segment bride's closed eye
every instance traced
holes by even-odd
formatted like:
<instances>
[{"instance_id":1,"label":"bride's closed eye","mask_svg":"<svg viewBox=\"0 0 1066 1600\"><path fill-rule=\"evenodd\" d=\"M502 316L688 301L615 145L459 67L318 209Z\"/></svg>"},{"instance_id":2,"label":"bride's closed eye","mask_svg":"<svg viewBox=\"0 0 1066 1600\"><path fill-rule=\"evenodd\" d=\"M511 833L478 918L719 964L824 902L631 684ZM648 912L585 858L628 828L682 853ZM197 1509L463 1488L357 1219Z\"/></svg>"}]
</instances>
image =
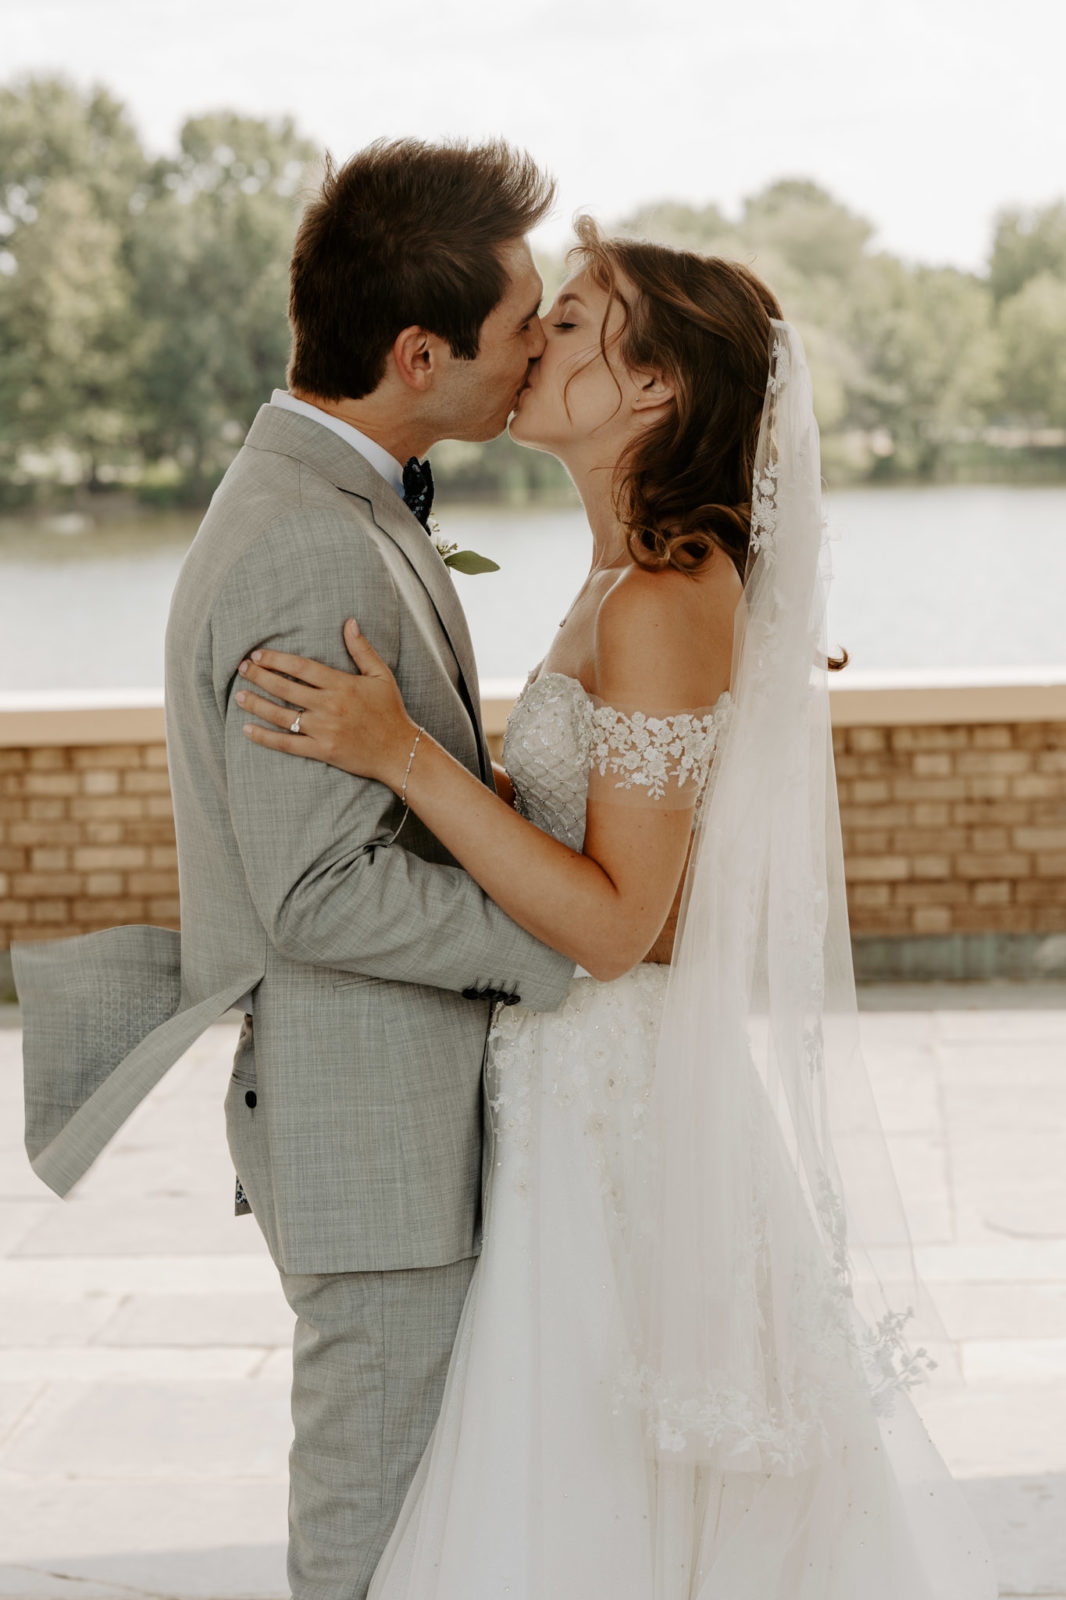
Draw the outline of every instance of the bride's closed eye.
<instances>
[{"instance_id":1,"label":"bride's closed eye","mask_svg":"<svg viewBox=\"0 0 1066 1600\"><path fill-rule=\"evenodd\" d=\"M559 321L552 324L553 327L560 330L565 330L570 329L576 326L573 322Z\"/></svg>"}]
</instances>

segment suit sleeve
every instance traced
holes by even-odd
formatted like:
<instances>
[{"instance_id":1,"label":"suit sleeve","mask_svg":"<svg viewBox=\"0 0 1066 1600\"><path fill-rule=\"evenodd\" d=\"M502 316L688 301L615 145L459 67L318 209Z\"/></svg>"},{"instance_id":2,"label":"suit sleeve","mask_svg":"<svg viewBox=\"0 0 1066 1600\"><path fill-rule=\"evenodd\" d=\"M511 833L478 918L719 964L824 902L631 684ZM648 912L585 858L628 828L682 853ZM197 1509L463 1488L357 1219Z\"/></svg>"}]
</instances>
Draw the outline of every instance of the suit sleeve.
<instances>
[{"instance_id":1,"label":"suit sleeve","mask_svg":"<svg viewBox=\"0 0 1066 1600\"><path fill-rule=\"evenodd\" d=\"M353 670L342 641L342 622L352 614L393 670L399 663L402 607L391 576L377 549L348 522L321 512L303 520L298 513L279 520L232 569L212 614L211 643L215 697L225 723L226 779L230 812L253 901L272 944L289 959L387 979L420 983L457 991L495 991L517 996L533 1010L558 1006L574 965L514 924L459 866L430 862L390 841L403 812L389 788L313 761L294 758L257 746L241 732L249 715L236 704L237 664L251 649L267 645Z\"/></svg>"}]
</instances>

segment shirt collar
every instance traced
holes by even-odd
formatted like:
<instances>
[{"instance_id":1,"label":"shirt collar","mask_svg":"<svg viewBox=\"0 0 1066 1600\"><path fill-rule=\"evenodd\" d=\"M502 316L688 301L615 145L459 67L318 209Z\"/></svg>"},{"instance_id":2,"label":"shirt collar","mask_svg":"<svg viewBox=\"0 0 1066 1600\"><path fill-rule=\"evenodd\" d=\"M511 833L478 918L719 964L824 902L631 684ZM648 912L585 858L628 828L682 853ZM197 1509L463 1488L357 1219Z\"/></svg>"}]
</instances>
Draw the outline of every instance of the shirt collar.
<instances>
[{"instance_id":1,"label":"shirt collar","mask_svg":"<svg viewBox=\"0 0 1066 1600\"><path fill-rule=\"evenodd\" d=\"M271 396L271 404L309 418L333 432L361 454L364 458L393 489L403 499L403 473L401 465L376 442L348 423L321 408L295 398L285 390L275 389Z\"/></svg>"}]
</instances>

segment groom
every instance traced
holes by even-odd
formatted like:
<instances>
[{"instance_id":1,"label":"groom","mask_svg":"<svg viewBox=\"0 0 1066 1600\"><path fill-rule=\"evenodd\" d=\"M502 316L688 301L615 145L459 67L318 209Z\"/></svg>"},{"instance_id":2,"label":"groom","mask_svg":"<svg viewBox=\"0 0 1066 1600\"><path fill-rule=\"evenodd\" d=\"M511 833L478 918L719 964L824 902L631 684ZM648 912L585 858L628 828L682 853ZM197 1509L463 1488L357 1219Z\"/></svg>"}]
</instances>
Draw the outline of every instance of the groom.
<instances>
[{"instance_id":1,"label":"groom","mask_svg":"<svg viewBox=\"0 0 1066 1600\"><path fill-rule=\"evenodd\" d=\"M225 1105L229 1143L240 1178L239 1206L255 1213L295 1314L289 1573L294 1600L356 1600L364 1595L438 1411L451 1347L479 1243L483 1050L494 1000L551 1010L562 998L573 966L510 922L387 788L314 762L282 761L243 736L236 665L259 644L349 667L341 626L353 614L395 673L412 716L491 788L471 643L450 576L425 527L431 486L415 460L442 437L484 441L500 432L544 340L536 315L542 288L525 236L547 211L553 188L529 159L500 144L471 148L403 142L373 145L327 176L298 229L291 269L289 387L263 406L201 525L176 586L167 634L167 731L181 886L180 996L174 935L130 928L20 953L16 964L25 1011L30 1150L37 1171L63 1193L178 1052L237 997L247 1012ZM94 1062L56 1073L67 1034L55 1021L56 993L80 997L79 1038L101 1038ZM64 1080L65 1107L47 1106L46 1072ZM50 1014L34 1001L48 979ZM114 1049L117 1010L125 1044Z\"/></svg>"}]
</instances>

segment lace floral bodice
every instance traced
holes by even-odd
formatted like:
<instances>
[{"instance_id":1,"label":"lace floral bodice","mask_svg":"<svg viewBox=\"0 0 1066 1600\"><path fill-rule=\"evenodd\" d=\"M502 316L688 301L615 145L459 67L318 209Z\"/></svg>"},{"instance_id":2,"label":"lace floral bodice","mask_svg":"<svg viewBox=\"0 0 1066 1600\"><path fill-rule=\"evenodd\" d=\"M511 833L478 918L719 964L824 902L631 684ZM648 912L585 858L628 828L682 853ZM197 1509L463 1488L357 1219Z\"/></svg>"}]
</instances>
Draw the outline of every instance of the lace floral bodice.
<instances>
[{"instance_id":1,"label":"lace floral bodice","mask_svg":"<svg viewBox=\"0 0 1066 1600\"><path fill-rule=\"evenodd\" d=\"M660 717L620 711L597 702L576 679L557 672L542 672L527 683L508 720L503 753L504 765L514 785L518 812L575 850L582 849L590 776L595 773L603 796L695 806L704 787L721 728L731 703L727 694L708 712L683 712Z\"/></svg>"}]
</instances>

